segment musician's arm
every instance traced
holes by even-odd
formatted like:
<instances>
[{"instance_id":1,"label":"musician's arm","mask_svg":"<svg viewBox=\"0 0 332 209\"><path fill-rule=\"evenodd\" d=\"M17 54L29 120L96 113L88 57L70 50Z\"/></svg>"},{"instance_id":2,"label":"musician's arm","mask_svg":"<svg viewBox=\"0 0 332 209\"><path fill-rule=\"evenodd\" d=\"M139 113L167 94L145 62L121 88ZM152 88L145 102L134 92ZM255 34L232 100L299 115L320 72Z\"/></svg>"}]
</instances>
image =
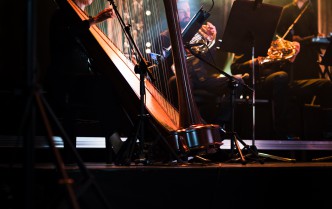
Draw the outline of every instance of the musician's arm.
<instances>
[{"instance_id":1,"label":"musician's arm","mask_svg":"<svg viewBox=\"0 0 332 209\"><path fill-rule=\"evenodd\" d=\"M247 56L244 55L244 54L234 55L233 61L231 65L231 72L233 75L238 74L242 74L242 75L246 73L250 73L251 71L252 64L252 60ZM256 58L255 61L257 60Z\"/></svg>"},{"instance_id":2,"label":"musician's arm","mask_svg":"<svg viewBox=\"0 0 332 209\"><path fill-rule=\"evenodd\" d=\"M114 15L112 8L106 8L93 17L91 17L87 20L79 21L70 21L72 20L67 21L68 18L73 19L78 19L75 17L71 17L67 14L61 17L63 19L62 21L66 24L61 24L63 25L67 25L67 28L71 34L75 37L77 37L86 32L92 26L99 23L104 21L110 18L114 18L115 17L115 13Z\"/></svg>"},{"instance_id":3,"label":"musician's arm","mask_svg":"<svg viewBox=\"0 0 332 209\"><path fill-rule=\"evenodd\" d=\"M294 56L288 60L291 62L292 64L295 60L297 56L300 51L301 46L299 42L295 41L293 41L292 44L294 46L296 51Z\"/></svg>"},{"instance_id":4,"label":"musician's arm","mask_svg":"<svg viewBox=\"0 0 332 209\"><path fill-rule=\"evenodd\" d=\"M104 21L107 19L116 17L115 16L115 15L112 8L107 8L103 10L96 15L96 16L89 18L88 23L89 21L89 25L91 28L91 26Z\"/></svg>"}]
</instances>

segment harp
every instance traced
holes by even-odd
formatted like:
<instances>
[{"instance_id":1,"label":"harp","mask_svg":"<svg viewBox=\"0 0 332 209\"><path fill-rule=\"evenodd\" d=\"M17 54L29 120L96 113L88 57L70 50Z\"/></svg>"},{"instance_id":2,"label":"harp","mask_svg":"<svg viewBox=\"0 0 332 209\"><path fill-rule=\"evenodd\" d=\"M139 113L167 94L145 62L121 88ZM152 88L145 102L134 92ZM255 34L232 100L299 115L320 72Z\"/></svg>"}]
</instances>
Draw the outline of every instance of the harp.
<instances>
[{"instance_id":1,"label":"harp","mask_svg":"<svg viewBox=\"0 0 332 209\"><path fill-rule=\"evenodd\" d=\"M154 81L148 78L144 80L145 88L145 98L140 98L140 77L135 71L136 56L119 24L117 19L112 19L90 28L90 32L83 42L93 59L95 63L105 76L109 76L120 96L121 104L131 117L135 116L139 113L140 101L144 100L145 108L153 122L172 147L177 151L200 148L205 148L218 143L221 141L220 125L212 124L206 124L200 115L197 108L192 95L186 67L185 54L180 29L176 4L176 0L116 0L115 4L122 15L125 22L131 25L131 32L134 39L141 51L144 57L156 67L153 70ZM170 76L170 71L162 58L158 61L150 56L156 52L162 52L162 47L158 39L163 26L168 27L173 51L172 55L176 69L179 100L179 108L175 107L168 84L168 80ZM86 12L81 10L72 0L61 0L61 6L82 20L88 19L89 17ZM109 2L102 0L95 0L86 11L92 16L96 14L107 6L109 6Z\"/></svg>"}]
</instances>

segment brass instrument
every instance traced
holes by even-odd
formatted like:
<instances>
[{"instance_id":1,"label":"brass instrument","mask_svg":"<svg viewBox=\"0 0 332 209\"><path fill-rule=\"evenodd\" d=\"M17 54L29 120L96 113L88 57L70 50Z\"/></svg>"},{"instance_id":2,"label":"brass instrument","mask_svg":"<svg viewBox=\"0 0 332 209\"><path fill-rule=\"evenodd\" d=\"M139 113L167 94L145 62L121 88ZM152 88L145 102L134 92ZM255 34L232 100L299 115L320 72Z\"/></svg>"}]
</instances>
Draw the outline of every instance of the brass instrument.
<instances>
[{"instance_id":1,"label":"brass instrument","mask_svg":"<svg viewBox=\"0 0 332 209\"><path fill-rule=\"evenodd\" d=\"M297 53L296 48L292 42L285 40L277 35L277 39L273 41L272 42L270 47L267 52L268 56L263 59L260 63L262 65L266 64L267 63L277 62L290 59L294 57L296 54Z\"/></svg>"},{"instance_id":2,"label":"brass instrument","mask_svg":"<svg viewBox=\"0 0 332 209\"><path fill-rule=\"evenodd\" d=\"M207 38L206 38L198 32L195 35L190 42L191 46L192 44L191 50L197 54L203 54L207 53L210 48L215 44L215 40L210 40ZM186 58L188 59L194 56L192 55L190 55Z\"/></svg>"},{"instance_id":3,"label":"brass instrument","mask_svg":"<svg viewBox=\"0 0 332 209\"><path fill-rule=\"evenodd\" d=\"M298 21L303 14L308 8L310 4L310 1L308 1L305 7L293 22L282 37L281 37L277 35L277 39L273 41L272 42L270 47L267 52L268 56L263 59L265 60L258 62L263 65L267 63L279 62L293 58L296 54L297 53L296 48L292 42L285 40L285 38L287 35Z\"/></svg>"},{"instance_id":4,"label":"brass instrument","mask_svg":"<svg viewBox=\"0 0 332 209\"><path fill-rule=\"evenodd\" d=\"M210 40L210 38L205 35L201 33L200 29L204 22L209 18L210 14L210 13L206 11L205 11L202 6L197 13L193 16L182 32L182 37L183 41L186 46L186 47L190 47L191 51L195 52L197 54L203 54L207 52L215 43L215 40ZM170 56L171 54L171 47L169 47L164 53L165 56L166 54L166 58ZM192 54L188 53L187 55L187 59L194 57Z\"/></svg>"}]
</instances>

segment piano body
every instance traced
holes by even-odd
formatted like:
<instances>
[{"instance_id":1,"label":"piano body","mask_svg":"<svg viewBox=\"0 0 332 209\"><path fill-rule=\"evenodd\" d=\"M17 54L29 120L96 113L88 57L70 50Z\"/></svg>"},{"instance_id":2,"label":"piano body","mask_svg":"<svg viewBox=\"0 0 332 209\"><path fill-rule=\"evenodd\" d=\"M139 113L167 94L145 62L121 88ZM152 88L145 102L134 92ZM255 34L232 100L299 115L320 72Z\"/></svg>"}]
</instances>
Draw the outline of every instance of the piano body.
<instances>
[{"instance_id":1,"label":"piano body","mask_svg":"<svg viewBox=\"0 0 332 209\"><path fill-rule=\"evenodd\" d=\"M99 69L102 69L102 73L110 78L115 85L120 96L121 103L133 122L140 112L140 101L144 100L145 111L149 114L149 120L158 129L156 133L161 134L175 151L188 153L192 150L203 149L221 142L221 128L215 124L206 124L200 115L197 108L192 95L186 67L185 54L177 15L176 0L116 0L115 4L119 12L126 24L130 24L132 36L144 58L154 65L153 72L154 81L147 76L144 81L145 98L140 98L140 74L135 73L135 63L139 63L141 60L136 60L135 51L130 44L117 19L112 19L99 25L91 27L89 37L85 37L84 43L90 55ZM168 79L170 75L170 71L165 64L163 59L157 60L150 55L156 53L162 50L162 46L158 45L158 38L161 31L166 29L168 26L173 50L172 56L176 69L178 91L179 109L173 105L172 96L168 86ZM84 20L89 18L86 13L78 8L72 0L60 0L60 6L72 12L76 13L78 18ZM88 12L92 16L109 5L105 0L96 0L88 7ZM150 15L146 15L148 10L152 11ZM93 12L93 7L98 8ZM150 137L158 137L156 134Z\"/></svg>"}]
</instances>

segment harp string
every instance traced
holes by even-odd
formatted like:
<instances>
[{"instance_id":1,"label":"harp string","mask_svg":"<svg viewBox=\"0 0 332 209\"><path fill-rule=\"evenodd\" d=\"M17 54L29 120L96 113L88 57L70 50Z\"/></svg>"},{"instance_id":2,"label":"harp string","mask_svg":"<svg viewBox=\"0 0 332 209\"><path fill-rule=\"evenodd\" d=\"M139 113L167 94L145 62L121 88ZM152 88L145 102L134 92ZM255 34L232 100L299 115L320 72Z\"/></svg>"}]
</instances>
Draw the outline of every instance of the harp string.
<instances>
[{"instance_id":1,"label":"harp string","mask_svg":"<svg viewBox=\"0 0 332 209\"><path fill-rule=\"evenodd\" d=\"M130 31L133 38L144 58L146 58L153 66L153 75L156 80L152 84L156 90L160 92L163 97L164 98L155 98L164 104L161 104L170 115L176 114L178 113L172 112L174 107L168 109L168 105L176 103L173 100L174 96L170 89L168 82L171 75L171 71L163 59L157 61L151 58L150 53L156 53L160 54L162 51L162 46L160 37L160 33L167 28L165 12L162 0L115 0L114 2L125 24L130 26ZM117 18L113 18L96 25L110 40L128 59L128 62L138 63L139 59L136 55L133 46L131 46L121 25ZM102 10L108 7L111 7L109 1L103 0L95 0L91 5L87 7L86 12L92 17ZM156 95L161 95L159 94L153 94Z\"/></svg>"},{"instance_id":2,"label":"harp string","mask_svg":"<svg viewBox=\"0 0 332 209\"><path fill-rule=\"evenodd\" d=\"M155 41L152 48L152 52L156 52L158 53L162 52L162 45L161 40L159 35L165 28L163 30L162 25L162 16L165 20L165 16L160 15L156 15L150 20L156 20L156 22L150 24L156 26L152 29L155 30L151 33L156 34L158 34L157 38L153 37ZM157 69L163 72L158 74L159 76L160 82L158 83L165 83L167 84L168 82L170 70L164 61L157 62L159 63L153 62L153 63L160 66L160 69ZM167 87L164 91L165 95L174 105L175 101L172 101L174 97L173 97L172 93L169 88L169 86L167 86ZM155 10L155 14L158 14L160 6L156 2L158 1L151 1L153 2L151 7L154 12ZM166 76L161 76L164 75Z\"/></svg>"}]
</instances>

